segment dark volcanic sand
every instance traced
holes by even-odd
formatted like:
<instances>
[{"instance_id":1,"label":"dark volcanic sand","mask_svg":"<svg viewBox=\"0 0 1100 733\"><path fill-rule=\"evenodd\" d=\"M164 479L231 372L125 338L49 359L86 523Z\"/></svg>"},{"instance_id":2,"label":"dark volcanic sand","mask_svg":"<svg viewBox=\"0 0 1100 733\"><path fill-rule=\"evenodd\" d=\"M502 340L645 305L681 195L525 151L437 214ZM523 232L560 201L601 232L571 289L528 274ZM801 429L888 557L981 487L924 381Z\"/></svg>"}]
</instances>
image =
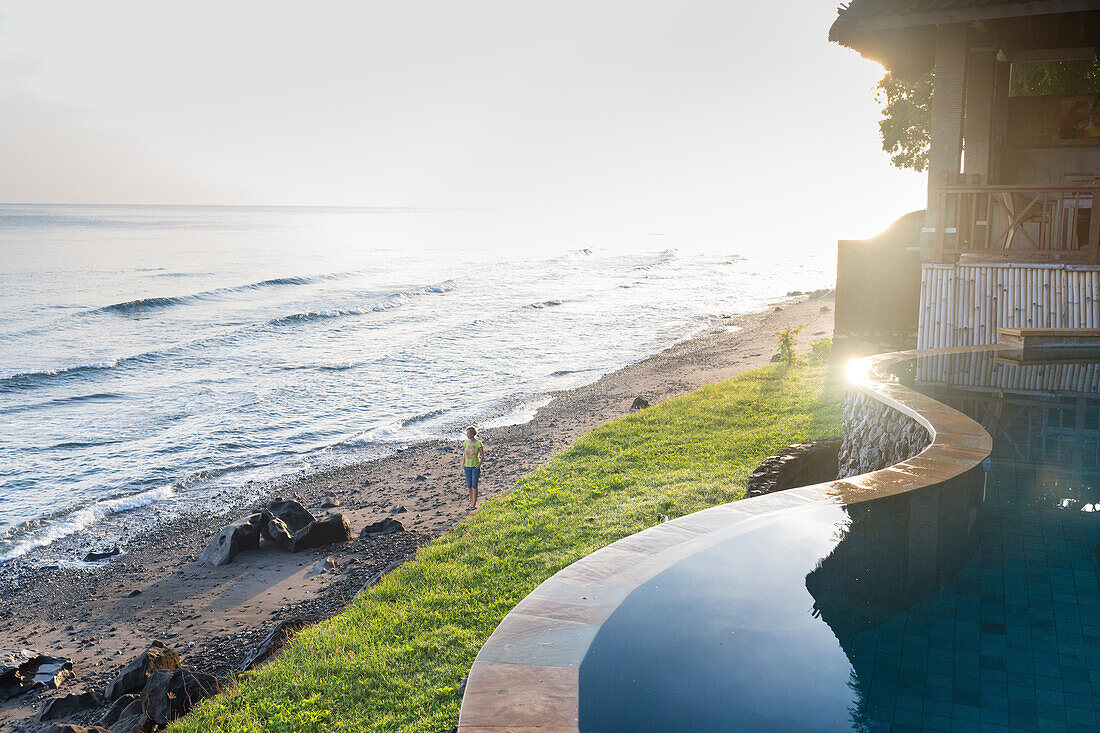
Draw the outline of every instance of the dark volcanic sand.
<instances>
[{"instance_id":1,"label":"dark volcanic sand","mask_svg":"<svg viewBox=\"0 0 1100 733\"><path fill-rule=\"evenodd\" d=\"M465 516L468 499L460 467L460 443L433 440L387 458L288 480L276 493L285 498L296 498L317 515L325 495L335 495L342 505L331 510L349 515L354 537L350 543L294 554L266 548L242 553L229 565L210 569L195 562L212 535L228 521L249 512L248 506L227 515L185 518L163 524L128 545L126 554L93 570L41 570L0 584L0 648L32 648L47 654L72 658L77 677L57 692L34 693L0 704L0 730L38 730L32 719L48 697L86 689L101 690L119 669L157 638L179 651L185 664L227 680L249 654L252 647L280 621L297 618L319 620L335 614L352 600L370 576L415 554L417 547L451 528ZM768 362L775 351L775 333L792 325L806 325L799 337L801 351L807 351L809 340L832 334L832 311L820 312L831 301L800 298L774 310L728 319L698 336L574 390L559 393L528 423L482 431L487 453L480 486L484 499L500 495L554 454L597 425L624 414L638 394L655 403ZM395 503L409 510L397 516L408 532L371 539L357 538L360 527L384 517ZM331 555L339 571L306 575L311 567Z\"/></svg>"}]
</instances>

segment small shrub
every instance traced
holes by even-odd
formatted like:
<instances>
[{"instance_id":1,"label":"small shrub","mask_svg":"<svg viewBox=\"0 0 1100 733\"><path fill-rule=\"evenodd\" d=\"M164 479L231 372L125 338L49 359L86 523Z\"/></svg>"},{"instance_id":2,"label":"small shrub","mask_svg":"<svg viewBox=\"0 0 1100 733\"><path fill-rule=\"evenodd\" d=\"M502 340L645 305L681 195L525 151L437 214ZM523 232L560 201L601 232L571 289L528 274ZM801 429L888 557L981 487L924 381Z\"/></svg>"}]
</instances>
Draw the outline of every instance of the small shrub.
<instances>
[{"instance_id":1,"label":"small shrub","mask_svg":"<svg viewBox=\"0 0 1100 733\"><path fill-rule=\"evenodd\" d=\"M804 327L800 325L787 328L777 334L776 338L778 346L778 354L781 360L788 366L792 366L798 359L796 351L797 337Z\"/></svg>"},{"instance_id":2,"label":"small shrub","mask_svg":"<svg viewBox=\"0 0 1100 733\"><path fill-rule=\"evenodd\" d=\"M811 350L809 356L810 361L814 363L824 363L829 360L831 352L831 339L827 337L823 337L810 342Z\"/></svg>"}]
</instances>

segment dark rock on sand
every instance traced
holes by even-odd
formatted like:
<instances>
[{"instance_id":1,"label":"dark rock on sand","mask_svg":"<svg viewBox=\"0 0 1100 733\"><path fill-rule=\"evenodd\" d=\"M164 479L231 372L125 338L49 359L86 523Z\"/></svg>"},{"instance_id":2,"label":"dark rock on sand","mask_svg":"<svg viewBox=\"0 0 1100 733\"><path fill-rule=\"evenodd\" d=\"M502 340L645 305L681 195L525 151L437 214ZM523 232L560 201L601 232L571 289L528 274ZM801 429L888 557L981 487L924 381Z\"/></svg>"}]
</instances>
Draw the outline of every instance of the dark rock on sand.
<instances>
[{"instance_id":1,"label":"dark rock on sand","mask_svg":"<svg viewBox=\"0 0 1100 733\"><path fill-rule=\"evenodd\" d=\"M257 513L230 523L219 532L211 541L199 558L200 562L214 566L229 564L236 555L245 550L258 548L259 544L263 515Z\"/></svg>"},{"instance_id":2,"label":"dark rock on sand","mask_svg":"<svg viewBox=\"0 0 1100 733\"><path fill-rule=\"evenodd\" d=\"M96 725L106 728L110 728L115 723L120 720L124 711L127 711L128 707L136 701L138 705L138 710L140 710L140 696L136 694L130 693L121 696L112 703L105 714L95 721Z\"/></svg>"},{"instance_id":3,"label":"dark rock on sand","mask_svg":"<svg viewBox=\"0 0 1100 733\"><path fill-rule=\"evenodd\" d=\"M76 713L95 707L102 703L102 698L98 693L91 691L79 692L52 699L45 703L38 717L39 721L49 721L70 717Z\"/></svg>"},{"instance_id":4,"label":"dark rock on sand","mask_svg":"<svg viewBox=\"0 0 1100 733\"><path fill-rule=\"evenodd\" d=\"M120 547L116 546L115 547L101 551L91 551L86 554L83 560L85 562L94 562L98 561L119 555L121 551Z\"/></svg>"},{"instance_id":5,"label":"dark rock on sand","mask_svg":"<svg viewBox=\"0 0 1100 733\"><path fill-rule=\"evenodd\" d=\"M306 509L299 502L292 500L276 500L269 503L265 508L264 512L271 517L280 519L287 527L292 534L297 532L304 528L312 522L316 521L316 517Z\"/></svg>"},{"instance_id":6,"label":"dark rock on sand","mask_svg":"<svg viewBox=\"0 0 1100 733\"><path fill-rule=\"evenodd\" d=\"M321 504L321 508L333 508L341 506L341 502L333 495L329 495L324 498Z\"/></svg>"},{"instance_id":7,"label":"dark rock on sand","mask_svg":"<svg viewBox=\"0 0 1100 733\"><path fill-rule=\"evenodd\" d=\"M102 721L97 724L110 728L113 733L130 733L135 729L143 730L151 723L144 712L142 700L139 695L128 695L121 699L127 699L127 704L117 711L110 725L105 725Z\"/></svg>"},{"instance_id":8,"label":"dark rock on sand","mask_svg":"<svg viewBox=\"0 0 1100 733\"><path fill-rule=\"evenodd\" d=\"M293 552L322 547L335 543L348 541L351 536L351 529L350 524L346 516L342 514L338 514L314 521L295 533L290 543L289 550Z\"/></svg>"},{"instance_id":9,"label":"dark rock on sand","mask_svg":"<svg viewBox=\"0 0 1100 733\"><path fill-rule=\"evenodd\" d=\"M143 592L139 589L134 589L124 596L127 598L133 598L141 594Z\"/></svg>"},{"instance_id":10,"label":"dark rock on sand","mask_svg":"<svg viewBox=\"0 0 1100 733\"><path fill-rule=\"evenodd\" d=\"M170 721L187 713L194 704L221 691L221 687L216 678L211 675L184 668L173 670L162 670L155 672L150 676L142 696L143 708L146 716L157 725L165 725Z\"/></svg>"},{"instance_id":11,"label":"dark rock on sand","mask_svg":"<svg viewBox=\"0 0 1100 733\"><path fill-rule=\"evenodd\" d=\"M37 688L54 689L73 677L71 660L43 655L28 649L1 649L0 654L0 701L7 700Z\"/></svg>"},{"instance_id":12,"label":"dark rock on sand","mask_svg":"<svg viewBox=\"0 0 1100 733\"><path fill-rule=\"evenodd\" d=\"M110 700L115 700L124 695L140 692L146 685L147 679L156 672L162 670L174 670L180 668L180 658L178 654L159 641L154 641L148 649L124 667L106 688L106 697Z\"/></svg>"},{"instance_id":13,"label":"dark rock on sand","mask_svg":"<svg viewBox=\"0 0 1100 733\"><path fill-rule=\"evenodd\" d=\"M49 731L49 733L113 733L111 730L97 726L87 727L69 723L64 724L55 724Z\"/></svg>"},{"instance_id":14,"label":"dark rock on sand","mask_svg":"<svg viewBox=\"0 0 1100 733\"><path fill-rule=\"evenodd\" d=\"M368 537L381 536L404 531L405 528L401 522L391 517L387 517L379 521L369 524L362 529L359 535L362 538Z\"/></svg>"},{"instance_id":15,"label":"dark rock on sand","mask_svg":"<svg viewBox=\"0 0 1100 733\"><path fill-rule=\"evenodd\" d=\"M144 712L139 711L135 714L122 716L111 728L111 733L148 733L155 727L153 723Z\"/></svg>"},{"instance_id":16,"label":"dark rock on sand","mask_svg":"<svg viewBox=\"0 0 1100 733\"><path fill-rule=\"evenodd\" d=\"M641 396L636 397L631 406L630 410L633 411L641 410L649 407L650 405L649 401L645 398Z\"/></svg>"},{"instance_id":17,"label":"dark rock on sand","mask_svg":"<svg viewBox=\"0 0 1100 733\"><path fill-rule=\"evenodd\" d=\"M403 505L395 505L389 509L389 514L396 514L405 513L409 510Z\"/></svg>"},{"instance_id":18,"label":"dark rock on sand","mask_svg":"<svg viewBox=\"0 0 1100 733\"><path fill-rule=\"evenodd\" d=\"M298 618L281 621L260 643L256 649L242 666L240 671L247 671L264 661L284 646L290 639L311 623L307 620Z\"/></svg>"}]
</instances>

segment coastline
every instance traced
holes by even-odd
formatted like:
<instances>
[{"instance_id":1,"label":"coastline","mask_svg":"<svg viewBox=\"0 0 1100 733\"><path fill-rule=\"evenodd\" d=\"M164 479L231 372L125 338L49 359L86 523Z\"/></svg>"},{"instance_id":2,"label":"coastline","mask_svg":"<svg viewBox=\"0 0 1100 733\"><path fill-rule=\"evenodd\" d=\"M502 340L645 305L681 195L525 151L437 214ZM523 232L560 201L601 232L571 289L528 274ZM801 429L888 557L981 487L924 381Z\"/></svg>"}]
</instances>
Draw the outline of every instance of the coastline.
<instances>
[{"instance_id":1,"label":"coastline","mask_svg":"<svg viewBox=\"0 0 1100 733\"><path fill-rule=\"evenodd\" d=\"M296 498L316 513L325 496L334 495L351 522L354 538L348 543L295 554L263 549L239 554L231 564L214 568L199 565L196 560L211 536L228 521L249 511L244 505L231 514L183 518L160 525L132 545L126 554L94 570L42 569L17 587L0 586L0 648L28 648L72 659L77 678L62 688L61 693L102 688L119 669L157 638L179 651L188 666L223 677L243 663L254 645L279 622L295 619L315 621L338 612L373 576L415 554L416 548L450 529L465 516L466 493L458 469L458 442L429 441L381 459L286 479L275 489L282 498ZM760 312L721 320L702 333L605 376L588 385L557 393L529 422L486 429L483 433L487 451L481 491L485 500L500 495L558 451L595 426L626 413L636 395L656 403L769 362L775 352L774 333L790 326L806 325L799 337L799 352L807 352L809 340L832 334L831 300L800 297ZM58 693L36 693L0 704L0 728L37 729L32 720L42 702ZM393 505L404 505L408 511L393 516L403 523L407 532L366 539L358 538L359 529L390 514ZM309 575L312 565L332 556L338 571Z\"/></svg>"}]
</instances>

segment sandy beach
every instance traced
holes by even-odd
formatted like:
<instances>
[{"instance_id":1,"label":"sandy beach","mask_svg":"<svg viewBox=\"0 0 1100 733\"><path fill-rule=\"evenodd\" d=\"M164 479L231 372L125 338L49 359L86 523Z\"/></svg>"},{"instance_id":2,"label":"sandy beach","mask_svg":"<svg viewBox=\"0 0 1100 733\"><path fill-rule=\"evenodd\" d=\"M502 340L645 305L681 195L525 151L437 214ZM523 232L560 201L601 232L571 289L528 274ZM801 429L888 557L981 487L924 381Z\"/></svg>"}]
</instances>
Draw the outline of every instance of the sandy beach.
<instances>
[{"instance_id":1,"label":"sandy beach","mask_svg":"<svg viewBox=\"0 0 1100 733\"><path fill-rule=\"evenodd\" d=\"M311 623L339 612L370 580L416 554L416 549L463 520L468 500L460 469L459 442L433 441L417 445L387 458L283 481L272 495L296 499L319 516L338 511L348 516L354 537L349 543L294 554L266 548L242 553L226 566L207 567L196 560L210 539L222 526L254 508L242 506L229 515L187 518L163 523L127 547L127 553L94 570L50 569L6 581L0 589L0 648L27 648L72 659L76 677L58 692L31 693L0 704L0 730L45 730L33 720L45 700L62 693L103 688L120 668L157 638L178 651L188 666L226 679L249 658L252 648L279 622L298 618ZM722 319L701 334L574 390L559 393L527 423L484 430L486 457L482 477L482 497L489 500L509 490L519 479L593 427L625 414L637 395L656 403L769 362L775 351L775 332L801 324L800 352L807 352L809 341L833 333L831 298L795 297L759 313ZM359 538L359 529L389 515L399 520L407 531L381 537ZM336 570L314 572L314 565L331 557ZM334 497L340 506L321 509L326 497Z\"/></svg>"}]
</instances>

